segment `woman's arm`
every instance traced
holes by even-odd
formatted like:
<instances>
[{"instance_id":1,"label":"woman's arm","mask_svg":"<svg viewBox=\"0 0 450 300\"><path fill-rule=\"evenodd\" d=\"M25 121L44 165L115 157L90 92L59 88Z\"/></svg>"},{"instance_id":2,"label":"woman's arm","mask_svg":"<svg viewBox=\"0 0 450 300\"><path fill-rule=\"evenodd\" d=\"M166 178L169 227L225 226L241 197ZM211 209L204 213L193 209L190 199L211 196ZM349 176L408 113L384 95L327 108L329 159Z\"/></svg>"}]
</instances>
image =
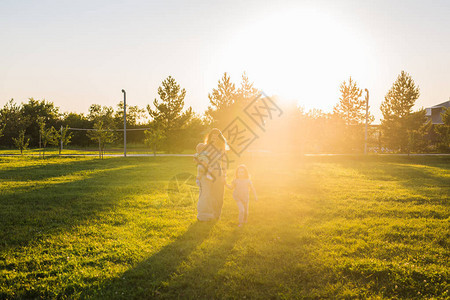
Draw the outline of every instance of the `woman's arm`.
<instances>
[{"instance_id":1,"label":"woman's arm","mask_svg":"<svg viewBox=\"0 0 450 300\"><path fill-rule=\"evenodd\" d=\"M223 151L221 158L221 165L222 171L224 175L225 178L227 176L228 160L227 156L226 155L226 151Z\"/></svg>"},{"instance_id":2,"label":"woman's arm","mask_svg":"<svg viewBox=\"0 0 450 300\"><path fill-rule=\"evenodd\" d=\"M223 151L221 156L219 160L219 166L221 170L222 174L222 179L223 177L224 184L226 184L227 170L228 164L228 160L226 156L226 152L224 151Z\"/></svg>"}]
</instances>

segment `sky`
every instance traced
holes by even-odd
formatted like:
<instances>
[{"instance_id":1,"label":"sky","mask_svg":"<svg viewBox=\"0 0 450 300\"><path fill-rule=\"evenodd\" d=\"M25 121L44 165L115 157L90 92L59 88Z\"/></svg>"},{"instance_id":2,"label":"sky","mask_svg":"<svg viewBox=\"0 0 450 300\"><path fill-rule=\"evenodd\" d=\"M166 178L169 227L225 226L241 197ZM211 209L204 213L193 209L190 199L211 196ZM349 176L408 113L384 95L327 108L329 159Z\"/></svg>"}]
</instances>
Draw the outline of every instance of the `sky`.
<instances>
[{"instance_id":1,"label":"sky","mask_svg":"<svg viewBox=\"0 0 450 300\"><path fill-rule=\"evenodd\" d=\"M244 71L257 88L269 95L277 95L281 102L297 104L307 110L315 108L330 112L339 99L339 85L351 76L362 89L367 88L370 92L370 110L379 123L381 116L380 105L401 70L408 72L420 88L421 94L414 108L428 107L450 99L450 1L282 1L173 1L92 1L18 1L0 0L0 106L13 98L19 103L31 98L50 100L64 112L72 111L86 113L91 103L114 106L122 99L121 89L127 90L127 104L144 107L158 97L157 90L163 80L171 74L186 91L185 104L202 114L209 104L208 95L226 71L234 81L238 84Z\"/></svg>"}]
</instances>

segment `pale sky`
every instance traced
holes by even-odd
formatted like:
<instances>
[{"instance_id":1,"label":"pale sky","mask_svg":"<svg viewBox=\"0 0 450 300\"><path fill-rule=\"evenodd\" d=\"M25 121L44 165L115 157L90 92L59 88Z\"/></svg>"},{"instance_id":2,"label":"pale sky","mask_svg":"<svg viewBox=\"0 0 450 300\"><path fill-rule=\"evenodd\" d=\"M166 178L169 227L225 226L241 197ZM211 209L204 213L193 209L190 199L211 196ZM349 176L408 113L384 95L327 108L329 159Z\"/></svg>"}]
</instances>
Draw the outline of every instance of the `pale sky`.
<instances>
[{"instance_id":1,"label":"pale sky","mask_svg":"<svg viewBox=\"0 0 450 300\"><path fill-rule=\"evenodd\" d=\"M234 81L239 82L241 73L246 71L251 81L268 95L275 95L297 103L307 109L318 108L328 112L338 101L340 83L351 75L361 87L370 89L371 112L378 118L382 117L378 107L401 70L409 71L422 93L414 108L427 107L450 99L450 1L200 1L16 1L0 0L0 106L13 97L17 102L25 102L30 97L52 101L64 111L86 112L91 103L114 106L122 99L121 89L127 89L127 104L144 107L157 97L157 89L163 79L171 74L187 92L185 103L201 114L208 106L207 96L224 72L230 73Z\"/></svg>"}]
</instances>

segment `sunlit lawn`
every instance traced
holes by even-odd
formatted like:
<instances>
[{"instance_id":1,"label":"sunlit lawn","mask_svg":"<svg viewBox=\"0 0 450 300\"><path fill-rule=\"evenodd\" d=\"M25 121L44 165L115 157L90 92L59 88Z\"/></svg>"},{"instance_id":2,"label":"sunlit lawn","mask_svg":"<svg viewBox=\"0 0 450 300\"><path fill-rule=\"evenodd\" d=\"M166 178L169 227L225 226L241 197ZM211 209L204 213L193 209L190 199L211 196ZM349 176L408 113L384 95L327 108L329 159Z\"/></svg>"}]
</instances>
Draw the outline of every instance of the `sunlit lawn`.
<instances>
[{"instance_id":1,"label":"sunlit lawn","mask_svg":"<svg viewBox=\"0 0 450 300\"><path fill-rule=\"evenodd\" d=\"M350 298L354 297L445 298L450 296L447 285L449 273L449 229L450 159L446 157L356 157L247 157L239 161L247 163L259 196L259 202L251 202L249 224L243 228L237 228L237 209L229 190L226 195L222 219L216 223L197 223L195 216L195 206L190 198L167 197L168 180L178 173L194 173L195 167L190 157L179 157L86 158L55 157L44 160L27 157L0 157L0 298L155 298Z\"/></svg>"},{"instance_id":2,"label":"sunlit lawn","mask_svg":"<svg viewBox=\"0 0 450 300\"><path fill-rule=\"evenodd\" d=\"M64 156L71 155L98 155L98 148L94 147L74 147L70 146L63 149L64 150L60 153ZM150 148L146 147L143 145L127 145L127 153L132 154L153 154ZM105 154L113 154L118 155L123 154L123 145L116 146L112 146L108 145L105 149ZM42 148L32 148L30 149L24 150L22 154L25 156L37 156L42 155ZM17 156L21 154L19 150L11 148L13 149L0 149L0 156L7 156L12 155ZM59 148L49 147L45 149L45 156L55 156L59 155ZM184 151L180 153L191 153L194 151L192 149L189 151ZM157 153L163 153L158 151Z\"/></svg>"}]
</instances>

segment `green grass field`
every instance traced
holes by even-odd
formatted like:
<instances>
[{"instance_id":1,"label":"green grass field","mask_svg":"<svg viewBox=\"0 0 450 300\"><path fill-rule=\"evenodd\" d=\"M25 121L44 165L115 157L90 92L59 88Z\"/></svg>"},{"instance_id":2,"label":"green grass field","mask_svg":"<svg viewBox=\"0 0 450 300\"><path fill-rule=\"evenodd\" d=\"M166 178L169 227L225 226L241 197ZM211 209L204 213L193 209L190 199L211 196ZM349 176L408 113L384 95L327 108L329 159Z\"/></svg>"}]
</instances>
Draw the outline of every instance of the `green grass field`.
<instances>
[{"instance_id":1,"label":"green grass field","mask_svg":"<svg viewBox=\"0 0 450 300\"><path fill-rule=\"evenodd\" d=\"M249 224L243 228L237 228L237 209L230 191L226 192L222 219L215 223L196 223L195 198L168 196L167 189L170 178L179 173L194 173L195 165L189 157L140 157L99 159L92 157L53 157L45 160L29 157L0 157L0 298L96 298L100 299L165 298L260 298L265 299L310 298L449 298L449 231L450 157L374 157L340 156L333 157L250 157L241 159L248 165L259 196L259 202L251 202Z\"/></svg>"},{"instance_id":2,"label":"green grass field","mask_svg":"<svg viewBox=\"0 0 450 300\"><path fill-rule=\"evenodd\" d=\"M78 147L69 145L64 148L61 154L65 156L70 155L98 155L99 153L98 148L94 147ZM153 151L144 145L127 145L127 154L149 154L153 155ZM115 146L108 145L105 150L106 155L110 154L119 155L123 154L123 145ZM12 155L17 156L21 154L20 151L21 150L4 148L0 150L0 156L8 156ZM32 148L23 151L23 156L39 156L42 152L42 148ZM52 147L47 147L45 150L45 156L59 156L59 149ZM176 153L189 154L193 154L194 149L187 149ZM162 154L166 152L161 151L157 151L157 154Z\"/></svg>"}]
</instances>

